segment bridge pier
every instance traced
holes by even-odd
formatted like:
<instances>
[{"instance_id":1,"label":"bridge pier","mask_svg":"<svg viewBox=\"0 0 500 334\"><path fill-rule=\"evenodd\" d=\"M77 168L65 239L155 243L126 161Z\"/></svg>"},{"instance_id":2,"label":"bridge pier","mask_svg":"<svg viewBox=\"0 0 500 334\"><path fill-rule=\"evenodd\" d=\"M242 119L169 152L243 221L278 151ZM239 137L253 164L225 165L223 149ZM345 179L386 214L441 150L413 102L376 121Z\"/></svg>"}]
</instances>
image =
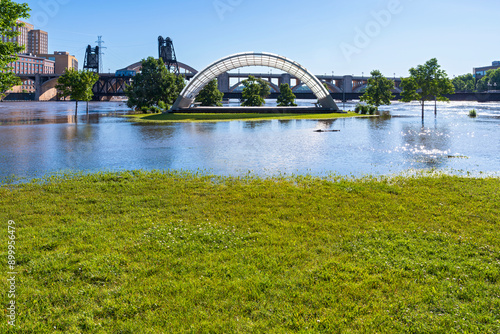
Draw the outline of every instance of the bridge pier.
<instances>
[{"instance_id":1,"label":"bridge pier","mask_svg":"<svg viewBox=\"0 0 500 334\"><path fill-rule=\"evenodd\" d=\"M352 93L353 91L353 76L349 76L349 75L343 77L343 86L342 88L345 93Z\"/></svg>"},{"instance_id":2,"label":"bridge pier","mask_svg":"<svg viewBox=\"0 0 500 334\"><path fill-rule=\"evenodd\" d=\"M223 73L217 77L218 85L218 89L223 93L229 93L230 91L230 78L228 73L226 72L224 73Z\"/></svg>"},{"instance_id":3,"label":"bridge pier","mask_svg":"<svg viewBox=\"0 0 500 334\"><path fill-rule=\"evenodd\" d=\"M291 87L291 75L287 73L283 73L281 76L281 78L279 80L279 85L284 84L289 84L287 85Z\"/></svg>"},{"instance_id":4,"label":"bridge pier","mask_svg":"<svg viewBox=\"0 0 500 334\"><path fill-rule=\"evenodd\" d=\"M35 95L34 100L36 101L40 101L40 99L42 88L42 83L41 76L38 72L36 75L35 73Z\"/></svg>"}]
</instances>

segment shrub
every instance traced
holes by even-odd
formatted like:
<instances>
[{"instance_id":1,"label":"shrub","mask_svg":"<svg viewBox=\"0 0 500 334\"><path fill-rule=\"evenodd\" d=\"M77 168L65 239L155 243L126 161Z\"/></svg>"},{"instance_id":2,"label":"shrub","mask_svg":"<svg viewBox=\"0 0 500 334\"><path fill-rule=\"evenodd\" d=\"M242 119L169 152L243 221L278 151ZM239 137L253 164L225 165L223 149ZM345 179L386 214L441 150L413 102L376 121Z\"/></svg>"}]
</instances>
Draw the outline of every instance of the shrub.
<instances>
[{"instance_id":1,"label":"shrub","mask_svg":"<svg viewBox=\"0 0 500 334\"><path fill-rule=\"evenodd\" d=\"M160 108L162 112L163 111L167 110L168 106L167 105L164 101L159 101L158 106L159 110Z\"/></svg>"},{"instance_id":2,"label":"shrub","mask_svg":"<svg viewBox=\"0 0 500 334\"><path fill-rule=\"evenodd\" d=\"M361 114L366 114L367 112L366 106L361 104L357 104L355 108L355 112Z\"/></svg>"},{"instance_id":3,"label":"shrub","mask_svg":"<svg viewBox=\"0 0 500 334\"><path fill-rule=\"evenodd\" d=\"M477 115L477 113L475 109L473 109L469 111L469 116L472 117L476 117Z\"/></svg>"},{"instance_id":4,"label":"shrub","mask_svg":"<svg viewBox=\"0 0 500 334\"><path fill-rule=\"evenodd\" d=\"M372 105L365 106L367 107L367 113L370 115L375 115L375 114L377 111L377 107L376 107Z\"/></svg>"},{"instance_id":5,"label":"shrub","mask_svg":"<svg viewBox=\"0 0 500 334\"><path fill-rule=\"evenodd\" d=\"M162 111L163 110L159 107L157 106L153 106L149 108L152 113L161 113Z\"/></svg>"},{"instance_id":6,"label":"shrub","mask_svg":"<svg viewBox=\"0 0 500 334\"><path fill-rule=\"evenodd\" d=\"M374 115L377 111L377 107L371 105L367 105L357 104L355 108L355 112L361 114L366 115L364 114Z\"/></svg>"}]
</instances>

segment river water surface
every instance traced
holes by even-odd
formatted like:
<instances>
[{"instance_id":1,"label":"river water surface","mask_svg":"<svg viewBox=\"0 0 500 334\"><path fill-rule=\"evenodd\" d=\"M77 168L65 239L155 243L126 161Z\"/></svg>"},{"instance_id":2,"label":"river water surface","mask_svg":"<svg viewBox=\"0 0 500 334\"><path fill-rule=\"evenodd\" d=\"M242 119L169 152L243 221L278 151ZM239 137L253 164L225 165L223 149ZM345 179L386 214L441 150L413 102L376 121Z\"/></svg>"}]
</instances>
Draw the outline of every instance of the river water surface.
<instances>
[{"instance_id":1,"label":"river water surface","mask_svg":"<svg viewBox=\"0 0 500 334\"><path fill-rule=\"evenodd\" d=\"M75 103L59 102L1 102L0 107L0 179L8 179L14 177L31 178L59 172L78 171L112 171L138 169L172 169L195 170L222 175L240 175L249 173L262 176L285 174L308 174L320 176L331 174L361 176L365 174L380 175L395 174L409 171L434 169L456 174L485 175L500 175L500 103L455 102L438 104L438 117L434 118L433 105L427 107L425 123L421 121L419 104L396 103L380 108L389 111L392 117L339 119L332 121L297 120L239 121L212 123L184 123L150 124L132 122L122 116L130 112L123 102L91 103L89 115L85 113L84 104L80 104L78 117L74 113ZM469 110L475 108L479 114L477 118L468 117ZM341 131L317 133L317 129ZM348 103L345 109L353 109L353 103ZM310 105L310 101L300 101L304 105Z\"/></svg>"}]
</instances>

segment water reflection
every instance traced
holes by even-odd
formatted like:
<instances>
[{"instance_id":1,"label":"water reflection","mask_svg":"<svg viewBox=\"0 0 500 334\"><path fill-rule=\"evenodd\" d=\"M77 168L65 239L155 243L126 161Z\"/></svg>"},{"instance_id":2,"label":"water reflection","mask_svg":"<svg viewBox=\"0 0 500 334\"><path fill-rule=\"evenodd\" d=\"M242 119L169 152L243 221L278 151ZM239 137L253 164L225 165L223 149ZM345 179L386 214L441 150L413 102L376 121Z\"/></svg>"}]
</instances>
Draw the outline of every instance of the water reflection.
<instances>
[{"instance_id":1,"label":"water reflection","mask_svg":"<svg viewBox=\"0 0 500 334\"><path fill-rule=\"evenodd\" d=\"M79 103L79 111L78 116L75 115L75 102L59 102L55 103L51 102L0 102L0 125L24 125L47 124L73 124L79 122L92 122L103 116L115 116L129 113L130 109L122 102L109 102L105 103L99 102L89 102L89 114L85 113L84 103Z\"/></svg>"},{"instance_id":2,"label":"water reflection","mask_svg":"<svg viewBox=\"0 0 500 334\"><path fill-rule=\"evenodd\" d=\"M246 129L255 129L260 128L267 124L273 122L270 120L261 121L263 120L259 121L243 121L243 127Z\"/></svg>"},{"instance_id":3,"label":"water reflection","mask_svg":"<svg viewBox=\"0 0 500 334\"><path fill-rule=\"evenodd\" d=\"M321 120L317 121L316 129L327 130L329 130L333 129L333 126L337 120Z\"/></svg>"},{"instance_id":4,"label":"water reflection","mask_svg":"<svg viewBox=\"0 0 500 334\"><path fill-rule=\"evenodd\" d=\"M296 120L278 120L278 124L280 125L280 128L285 129L289 128L293 125L295 124Z\"/></svg>"},{"instance_id":5,"label":"water reflection","mask_svg":"<svg viewBox=\"0 0 500 334\"><path fill-rule=\"evenodd\" d=\"M438 167L442 164L445 164L451 152L451 147L449 130L445 127L425 128L425 127L418 129L411 126L404 126L401 136L403 139L404 145L401 149L413 162L420 164L419 168L434 168Z\"/></svg>"},{"instance_id":6,"label":"water reflection","mask_svg":"<svg viewBox=\"0 0 500 334\"><path fill-rule=\"evenodd\" d=\"M148 142L153 143L165 140L174 137L176 131L178 127L174 124L167 124L160 126L153 124L143 124L133 123L133 126L137 128L141 135L142 139Z\"/></svg>"},{"instance_id":7,"label":"water reflection","mask_svg":"<svg viewBox=\"0 0 500 334\"><path fill-rule=\"evenodd\" d=\"M481 109L473 104L442 104L437 119L429 117L422 126L419 109L407 104L393 104L391 111L392 118L356 118L329 120L280 120L152 124L131 122L117 116L128 112L119 104L92 104L90 113L74 115L74 103L7 104L0 103L0 177L14 174L21 176L38 176L63 170L88 171L134 169L202 169L216 174L231 175L252 172L261 175L288 173L323 175L333 172L346 175L383 174L398 172L411 168L431 168L491 172L499 172L500 166L499 149L500 104L486 105ZM479 118L471 119L467 115L472 106L478 110ZM317 133L317 129L341 131ZM449 157L468 157L458 159Z\"/></svg>"},{"instance_id":8,"label":"water reflection","mask_svg":"<svg viewBox=\"0 0 500 334\"><path fill-rule=\"evenodd\" d=\"M371 117L367 119L370 128L374 130L386 130L390 129L391 124L390 119L391 118L385 117Z\"/></svg>"}]
</instances>

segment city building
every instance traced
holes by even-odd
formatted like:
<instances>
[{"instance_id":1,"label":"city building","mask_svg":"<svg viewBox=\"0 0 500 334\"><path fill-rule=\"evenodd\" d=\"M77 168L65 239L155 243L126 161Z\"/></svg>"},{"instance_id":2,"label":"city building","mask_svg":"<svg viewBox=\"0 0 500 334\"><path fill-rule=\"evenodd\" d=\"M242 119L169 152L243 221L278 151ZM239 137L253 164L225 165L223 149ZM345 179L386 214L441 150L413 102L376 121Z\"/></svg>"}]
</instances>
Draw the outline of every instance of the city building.
<instances>
[{"instance_id":1,"label":"city building","mask_svg":"<svg viewBox=\"0 0 500 334\"><path fill-rule=\"evenodd\" d=\"M16 37L12 38L8 38L4 36L1 36L2 40L2 42L12 42L16 43L21 46L24 46L24 52L28 52L29 35L29 31L33 30L34 26L28 23L27 23L20 21L16 21L19 23L24 23L24 26L20 27L13 27L14 32L15 31L19 31L20 35Z\"/></svg>"},{"instance_id":2,"label":"city building","mask_svg":"<svg viewBox=\"0 0 500 334\"><path fill-rule=\"evenodd\" d=\"M493 61L491 66L480 67L476 68L473 69L473 74L476 79L480 79L484 76L485 76L487 71L490 70L494 70L500 68L500 61Z\"/></svg>"},{"instance_id":3,"label":"city building","mask_svg":"<svg viewBox=\"0 0 500 334\"><path fill-rule=\"evenodd\" d=\"M54 74L55 66L55 61L50 60L40 57L35 57L31 55L27 54L18 54L18 60L9 64L13 71L16 75L20 76L23 81L22 85L14 87L10 92L34 92L35 88L33 80L23 78L23 76L32 76L35 74Z\"/></svg>"},{"instance_id":4,"label":"city building","mask_svg":"<svg viewBox=\"0 0 500 334\"><path fill-rule=\"evenodd\" d=\"M78 61L76 57L71 55L67 52L56 51L52 54L39 54L38 56L55 62L55 74L63 74L65 70L69 68L72 69L78 70Z\"/></svg>"},{"instance_id":5,"label":"city building","mask_svg":"<svg viewBox=\"0 0 500 334\"><path fill-rule=\"evenodd\" d=\"M48 33L44 31L37 29L39 30L32 30L28 32L28 50L27 52L37 56L41 54L47 54L48 52Z\"/></svg>"},{"instance_id":6,"label":"city building","mask_svg":"<svg viewBox=\"0 0 500 334\"><path fill-rule=\"evenodd\" d=\"M30 53L34 55L43 54L48 54L48 33L44 31L38 29L34 29L34 25L18 20L17 23L24 23L24 26L20 27L13 27L12 30L21 32L19 36L12 38L8 38L2 35L2 42L13 42L19 45L24 47L23 53Z\"/></svg>"}]
</instances>

